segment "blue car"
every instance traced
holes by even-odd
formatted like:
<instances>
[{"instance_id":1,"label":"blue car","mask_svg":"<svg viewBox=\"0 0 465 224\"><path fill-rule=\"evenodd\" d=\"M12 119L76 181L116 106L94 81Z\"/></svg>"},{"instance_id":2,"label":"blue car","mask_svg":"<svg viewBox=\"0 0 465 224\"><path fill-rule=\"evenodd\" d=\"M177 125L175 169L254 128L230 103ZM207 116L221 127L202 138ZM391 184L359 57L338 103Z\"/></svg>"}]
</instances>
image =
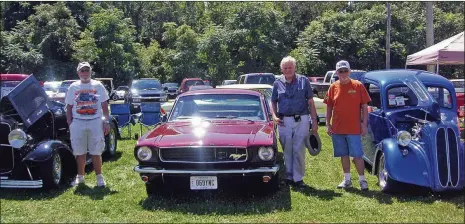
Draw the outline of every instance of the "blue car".
<instances>
[{"instance_id":1,"label":"blue car","mask_svg":"<svg viewBox=\"0 0 465 224\"><path fill-rule=\"evenodd\" d=\"M435 192L450 190L463 190L465 182L464 155L464 146L460 139L457 120L456 105L455 93L454 87L448 80L441 76L424 71L410 70L386 70L368 72L358 78L368 91L372 100L369 104L368 127L368 134L363 136L364 160L371 165L372 173L378 176L380 190L384 192L398 191L401 183L415 185L429 188Z\"/></svg>"}]
</instances>

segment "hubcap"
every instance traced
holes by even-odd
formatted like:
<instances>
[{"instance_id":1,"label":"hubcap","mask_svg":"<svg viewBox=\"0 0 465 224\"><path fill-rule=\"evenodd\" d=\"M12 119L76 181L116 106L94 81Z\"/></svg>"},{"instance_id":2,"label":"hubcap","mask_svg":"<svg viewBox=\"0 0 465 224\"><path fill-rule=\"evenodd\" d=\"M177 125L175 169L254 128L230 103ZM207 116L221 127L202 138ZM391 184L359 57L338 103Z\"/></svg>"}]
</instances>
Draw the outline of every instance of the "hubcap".
<instances>
[{"instance_id":1,"label":"hubcap","mask_svg":"<svg viewBox=\"0 0 465 224\"><path fill-rule=\"evenodd\" d=\"M109 139L109 150L111 154L114 154L116 150L115 144L116 136L114 128L110 128Z\"/></svg>"},{"instance_id":2,"label":"hubcap","mask_svg":"<svg viewBox=\"0 0 465 224\"><path fill-rule=\"evenodd\" d=\"M55 184L59 184L61 177L62 166L61 162L61 158L60 158L59 154L55 154L54 158L53 159L53 179L55 183Z\"/></svg>"},{"instance_id":3,"label":"hubcap","mask_svg":"<svg viewBox=\"0 0 465 224\"><path fill-rule=\"evenodd\" d=\"M385 167L384 157L382 157L380 161L381 168L380 166L378 177L379 175L379 184L381 188L385 188L387 181L387 179L388 175L386 170Z\"/></svg>"}]
</instances>

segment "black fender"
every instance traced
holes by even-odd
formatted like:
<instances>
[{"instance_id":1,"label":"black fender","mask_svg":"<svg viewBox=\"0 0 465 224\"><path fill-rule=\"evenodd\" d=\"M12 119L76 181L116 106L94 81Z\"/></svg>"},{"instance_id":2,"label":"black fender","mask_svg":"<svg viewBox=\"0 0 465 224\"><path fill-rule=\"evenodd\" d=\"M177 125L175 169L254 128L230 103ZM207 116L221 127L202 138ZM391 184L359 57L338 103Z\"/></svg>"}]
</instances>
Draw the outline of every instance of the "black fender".
<instances>
[{"instance_id":1,"label":"black fender","mask_svg":"<svg viewBox=\"0 0 465 224\"><path fill-rule=\"evenodd\" d=\"M32 146L32 151L25 156L22 161L27 164L33 163L40 164L50 160L54 152L56 152L60 154L63 164L62 164L64 169L68 174L74 176L77 172L77 164L71 148L63 142L58 140L46 140Z\"/></svg>"}]
</instances>

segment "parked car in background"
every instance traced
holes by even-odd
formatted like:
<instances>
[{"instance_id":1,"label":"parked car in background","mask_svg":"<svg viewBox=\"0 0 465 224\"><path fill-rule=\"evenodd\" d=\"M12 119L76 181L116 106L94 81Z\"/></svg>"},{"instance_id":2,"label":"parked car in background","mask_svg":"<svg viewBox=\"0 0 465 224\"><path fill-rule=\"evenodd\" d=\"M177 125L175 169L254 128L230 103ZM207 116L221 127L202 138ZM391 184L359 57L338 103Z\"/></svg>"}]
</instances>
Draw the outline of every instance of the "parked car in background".
<instances>
[{"instance_id":1,"label":"parked car in background","mask_svg":"<svg viewBox=\"0 0 465 224\"><path fill-rule=\"evenodd\" d=\"M125 103L129 103L131 106L131 111L135 113L140 111L140 104L143 102L164 102L168 101L167 95L163 89L162 84L157 79L149 78L145 78L141 79L131 81L130 90L125 99Z\"/></svg>"},{"instance_id":2,"label":"parked car in background","mask_svg":"<svg viewBox=\"0 0 465 224\"><path fill-rule=\"evenodd\" d=\"M190 86L189 89L189 91L200 90L207 89L211 89L214 87L207 85L193 85L195 86Z\"/></svg>"},{"instance_id":3,"label":"parked car in background","mask_svg":"<svg viewBox=\"0 0 465 224\"><path fill-rule=\"evenodd\" d=\"M177 96L178 95L178 91L179 85L178 83L166 83L164 84L163 85L164 91L165 91L168 96L168 97L172 97L173 98Z\"/></svg>"},{"instance_id":4,"label":"parked car in background","mask_svg":"<svg viewBox=\"0 0 465 224\"><path fill-rule=\"evenodd\" d=\"M272 73L248 73L250 74L245 74L238 77L237 82L237 84L264 84L273 85L273 84L275 80L276 79L274 74Z\"/></svg>"},{"instance_id":5,"label":"parked car in background","mask_svg":"<svg viewBox=\"0 0 465 224\"><path fill-rule=\"evenodd\" d=\"M207 85L212 86L212 83L208 80L203 80L204 84Z\"/></svg>"},{"instance_id":6,"label":"parked car in background","mask_svg":"<svg viewBox=\"0 0 465 224\"><path fill-rule=\"evenodd\" d=\"M113 78L93 78L96 80L101 82L107 91L108 94L110 99L113 99L115 94L116 94L113 83Z\"/></svg>"},{"instance_id":7,"label":"parked car in background","mask_svg":"<svg viewBox=\"0 0 465 224\"><path fill-rule=\"evenodd\" d=\"M59 87L61 86L61 82L59 81L47 81L45 82L44 83L44 87L43 87L46 93L49 97L53 97L57 92L58 94Z\"/></svg>"},{"instance_id":8,"label":"parked car in background","mask_svg":"<svg viewBox=\"0 0 465 224\"><path fill-rule=\"evenodd\" d=\"M227 85L231 85L236 84L237 80L223 80L222 84L220 85L224 86Z\"/></svg>"},{"instance_id":9,"label":"parked car in background","mask_svg":"<svg viewBox=\"0 0 465 224\"><path fill-rule=\"evenodd\" d=\"M77 173L76 162L70 144L69 128L66 121L65 104L49 100L44 90L32 74L0 100L0 188L44 188L49 189L56 188L62 184L69 184ZM104 156L112 156L116 154L117 144L116 136L119 135L116 120L111 118L109 135L105 136L105 149ZM87 156L87 164L91 163L90 155Z\"/></svg>"},{"instance_id":10,"label":"parked car in background","mask_svg":"<svg viewBox=\"0 0 465 224\"><path fill-rule=\"evenodd\" d=\"M192 190L214 190L227 187L237 183L243 183L247 190L258 185L260 191L277 191L279 183L277 156L278 150L275 130L273 121L268 117L269 111L268 104L260 93L250 90L228 89L208 89L184 93L176 98L175 104L168 118L163 120L162 124L147 133L138 140L134 150L134 155L138 162L134 170L139 173L146 186L146 190L149 195L158 192L166 184L170 184L174 187L186 188Z\"/></svg>"},{"instance_id":11,"label":"parked car in background","mask_svg":"<svg viewBox=\"0 0 465 224\"><path fill-rule=\"evenodd\" d=\"M338 75L336 74L335 70L331 71L328 71L325 76L323 81L321 82L314 82L312 83L312 87L314 92L319 98L323 99L325 96L331 84L339 79ZM351 70L350 78L353 79L358 79L367 71L359 70Z\"/></svg>"},{"instance_id":12,"label":"parked car in background","mask_svg":"<svg viewBox=\"0 0 465 224\"><path fill-rule=\"evenodd\" d=\"M189 91L190 86L197 85L205 85L205 84L202 79L198 78L184 78L179 88L178 94L181 94Z\"/></svg>"},{"instance_id":13,"label":"parked car in background","mask_svg":"<svg viewBox=\"0 0 465 224\"><path fill-rule=\"evenodd\" d=\"M129 91L129 86L120 86L116 88L112 97L112 100L120 100L125 99L125 98Z\"/></svg>"},{"instance_id":14,"label":"parked car in background","mask_svg":"<svg viewBox=\"0 0 465 224\"><path fill-rule=\"evenodd\" d=\"M464 168L464 146L460 141L457 123L457 114L455 110L456 102L455 97L449 102L443 98L446 89L452 95L456 93L449 81L443 77L424 71L397 69L389 70L368 72L358 78L368 91L372 101L368 105L369 112L368 119L368 134L362 137L364 154L364 160L371 165L371 172L377 175L381 191L386 192L401 190L400 183L416 185L429 188L436 192L450 190L463 190L465 183ZM439 95L435 96L431 94L423 83L430 83L432 88L437 88Z\"/></svg>"},{"instance_id":15,"label":"parked car in background","mask_svg":"<svg viewBox=\"0 0 465 224\"><path fill-rule=\"evenodd\" d=\"M0 74L0 99L2 98L15 88L18 84L29 76L30 75L24 74Z\"/></svg>"},{"instance_id":16,"label":"parked car in background","mask_svg":"<svg viewBox=\"0 0 465 224\"><path fill-rule=\"evenodd\" d=\"M63 81L62 81L60 86L55 94L50 97L53 101L55 101L63 103L65 102L65 97L67 92L70 85L76 81L80 81L78 80L65 80Z\"/></svg>"}]
</instances>

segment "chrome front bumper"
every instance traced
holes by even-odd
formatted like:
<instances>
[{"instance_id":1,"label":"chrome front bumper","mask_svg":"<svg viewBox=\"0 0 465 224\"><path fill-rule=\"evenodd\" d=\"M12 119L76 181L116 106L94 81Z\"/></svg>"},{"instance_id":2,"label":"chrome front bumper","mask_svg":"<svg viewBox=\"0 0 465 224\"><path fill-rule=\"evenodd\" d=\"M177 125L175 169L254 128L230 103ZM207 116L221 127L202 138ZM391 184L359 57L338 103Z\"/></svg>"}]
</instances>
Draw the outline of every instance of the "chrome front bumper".
<instances>
[{"instance_id":1,"label":"chrome front bumper","mask_svg":"<svg viewBox=\"0 0 465 224\"><path fill-rule=\"evenodd\" d=\"M174 170L158 169L151 167L144 167L136 166L134 169L135 172L140 173L164 174L240 174L263 173L271 173L275 174L279 171L280 167L279 165L276 165L272 167L262 167L255 169L250 169L222 170Z\"/></svg>"},{"instance_id":2,"label":"chrome front bumper","mask_svg":"<svg viewBox=\"0 0 465 224\"><path fill-rule=\"evenodd\" d=\"M42 180L11 180L6 177L0 177L0 188L41 188L43 187L43 183Z\"/></svg>"}]
</instances>

